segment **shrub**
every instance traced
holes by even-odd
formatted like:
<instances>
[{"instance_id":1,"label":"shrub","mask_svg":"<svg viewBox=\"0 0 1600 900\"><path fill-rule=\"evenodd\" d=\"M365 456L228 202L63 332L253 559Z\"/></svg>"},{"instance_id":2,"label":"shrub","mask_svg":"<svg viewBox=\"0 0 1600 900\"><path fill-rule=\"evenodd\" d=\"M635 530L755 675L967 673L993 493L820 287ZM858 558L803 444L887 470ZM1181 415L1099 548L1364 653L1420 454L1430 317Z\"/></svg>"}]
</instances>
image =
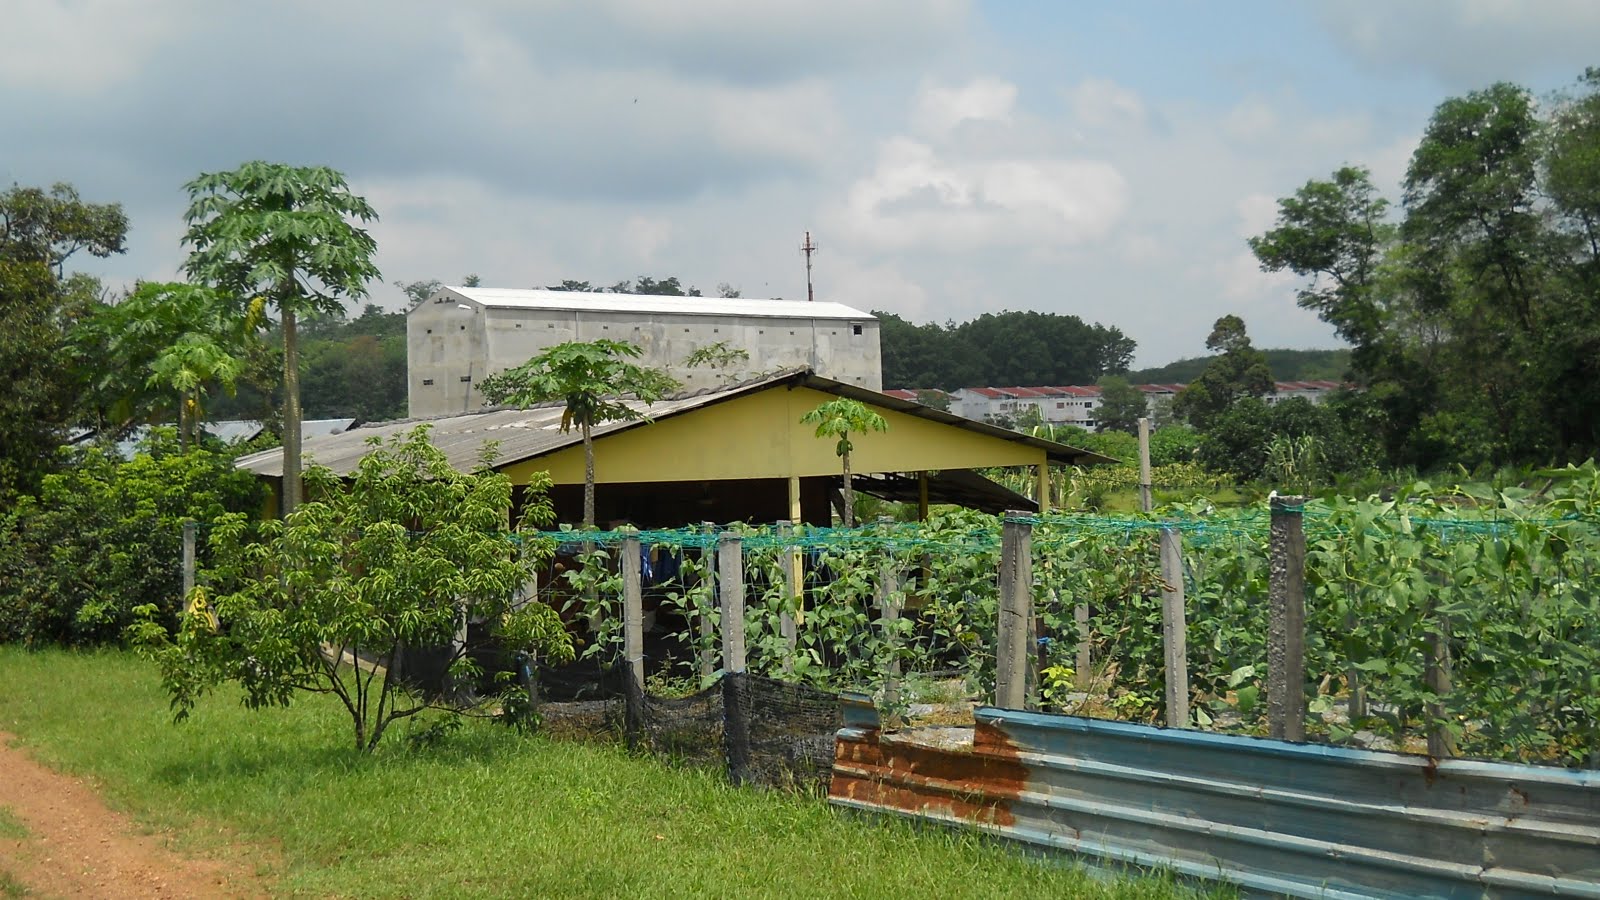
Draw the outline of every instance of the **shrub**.
<instances>
[{"instance_id":1,"label":"shrub","mask_svg":"<svg viewBox=\"0 0 1600 900\"><path fill-rule=\"evenodd\" d=\"M81 645L118 641L136 606L151 605L158 611L157 621L171 629L181 602L181 524L186 517L207 523L228 512L257 512L264 501L263 489L251 474L234 470L231 455L201 448L180 452L173 429L158 429L131 460L123 461L106 449L92 448L77 455L64 471L44 477L38 496L24 497L0 518L0 641Z\"/></svg>"}]
</instances>

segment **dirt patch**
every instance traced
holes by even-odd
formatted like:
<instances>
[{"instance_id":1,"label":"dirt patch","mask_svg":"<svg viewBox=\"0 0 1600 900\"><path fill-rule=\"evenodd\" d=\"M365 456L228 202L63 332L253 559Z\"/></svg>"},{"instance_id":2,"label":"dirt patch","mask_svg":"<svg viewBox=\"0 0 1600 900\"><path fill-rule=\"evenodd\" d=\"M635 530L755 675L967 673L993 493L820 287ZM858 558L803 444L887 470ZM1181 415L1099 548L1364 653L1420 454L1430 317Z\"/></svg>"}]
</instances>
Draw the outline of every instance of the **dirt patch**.
<instances>
[{"instance_id":1,"label":"dirt patch","mask_svg":"<svg viewBox=\"0 0 1600 900\"><path fill-rule=\"evenodd\" d=\"M62 897L179 898L202 897L267 897L267 884L244 863L187 857L168 849L159 837L139 833L125 816L108 809L93 789L81 780L49 770L12 745L12 736L0 731L0 807L17 827L0 834L0 885L19 884L27 896Z\"/></svg>"}]
</instances>

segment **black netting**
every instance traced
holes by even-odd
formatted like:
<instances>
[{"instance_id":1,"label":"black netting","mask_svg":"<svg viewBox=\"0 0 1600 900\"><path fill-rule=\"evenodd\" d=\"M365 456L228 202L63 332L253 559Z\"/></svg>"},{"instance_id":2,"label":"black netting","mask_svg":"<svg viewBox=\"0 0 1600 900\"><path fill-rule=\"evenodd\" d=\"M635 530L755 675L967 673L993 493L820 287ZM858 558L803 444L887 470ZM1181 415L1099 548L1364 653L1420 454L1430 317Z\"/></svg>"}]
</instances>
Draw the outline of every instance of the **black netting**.
<instances>
[{"instance_id":1,"label":"black netting","mask_svg":"<svg viewBox=\"0 0 1600 900\"><path fill-rule=\"evenodd\" d=\"M726 676L724 682L730 710L727 753L731 777L737 782L780 787L819 788L825 790L831 778L835 733L843 724L837 695L815 688L749 674Z\"/></svg>"},{"instance_id":2,"label":"black netting","mask_svg":"<svg viewBox=\"0 0 1600 900\"><path fill-rule=\"evenodd\" d=\"M627 681L620 668L600 666L591 662L555 669L540 669L540 713L546 730L565 735L624 734L640 746L677 761L726 770L734 783L825 791L831 775L835 732L843 725L837 698L832 692L749 674L724 675L716 684L691 695L673 698L643 692L636 696L637 718L630 722L627 710Z\"/></svg>"}]
</instances>

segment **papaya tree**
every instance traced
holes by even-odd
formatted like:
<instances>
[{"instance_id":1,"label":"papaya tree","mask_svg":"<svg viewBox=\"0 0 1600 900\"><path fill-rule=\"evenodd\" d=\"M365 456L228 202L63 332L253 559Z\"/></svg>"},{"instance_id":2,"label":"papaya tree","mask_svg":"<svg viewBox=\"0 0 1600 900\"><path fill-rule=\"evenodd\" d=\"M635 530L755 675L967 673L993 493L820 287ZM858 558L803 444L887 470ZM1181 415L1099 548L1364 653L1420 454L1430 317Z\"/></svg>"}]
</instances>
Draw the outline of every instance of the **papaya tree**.
<instances>
[{"instance_id":1,"label":"papaya tree","mask_svg":"<svg viewBox=\"0 0 1600 900\"><path fill-rule=\"evenodd\" d=\"M342 311L345 301L367 297L366 283L380 276L372 260L377 244L360 225L378 217L366 200L350 191L343 174L327 167L299 167L253 160L231 171L202 174L185 186L190 198L184 243L192 249L184 269L193 280L217 288L230 298L243 318L258 297L277 311L283 338L283 431L284 459L282 509L287 515L301 499L301 413L297 319L301 316Z\"/></svg>"},{"instance_id":2,"label":"papaya tree","mask_svg":"<svg viewBox=\"0 0 1600 900\"><path fill-rule=\"evenodd\" d=\"M851 434L863 434L870 431L885 432L889 426L884 418L859 401L843 397L824 402L801 417L801 423L814 425L817 438L833 438L837 440L835 451L841 460L843 477L842 490L844 525L849 528L854 526L853 493L850 456L853 449Z\"/></svg>"},{"instance_id":3,"label":"papaya tree","mask_svg":"<svg viewBox=\"0 0 1600 900\"><path fill-rule=\"evenodd\" d=\"M679 386L677 381L662 371L630 362L642 354L634 344L605 339L588 342L566 342L547 349L521 365L484 379L479 388L489 403L525 407L544 402L557 401L565 403L560 428L565 433L577 426L581 435L585 457L583 527L595 527L595 491L593 427L610 421L637 421L648 417L629 403L627 397L650 405Z\"/></svg>"}]
</instances>

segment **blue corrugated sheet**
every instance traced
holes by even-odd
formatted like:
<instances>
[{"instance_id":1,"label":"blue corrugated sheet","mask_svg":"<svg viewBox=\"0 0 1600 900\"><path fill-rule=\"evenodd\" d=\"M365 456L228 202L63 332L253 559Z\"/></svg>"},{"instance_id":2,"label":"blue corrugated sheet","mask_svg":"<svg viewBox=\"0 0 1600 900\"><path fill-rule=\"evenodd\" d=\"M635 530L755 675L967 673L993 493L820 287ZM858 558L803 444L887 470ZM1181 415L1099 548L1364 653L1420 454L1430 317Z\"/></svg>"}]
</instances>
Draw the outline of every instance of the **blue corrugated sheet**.
<instances>
[{"instance_id":1,"label":"blue corrugated sheet","mask_svg":"<svg viewBox=\"0 0 1600 900\"><path fill-rule=\"evenodd\" d=\"M846 727L839 733L831 800L844 807L895 812L982 829L1011 839L1119 863L1167 868L1184 875L1232 882L1251 892L1307 897L1600 897L1600 772L1421 757L986 708L977 710L971 743L951 742L948 728L934 742L913 731L880 735L868 703L846 700Z\"/></svg>"}]
</instances>

